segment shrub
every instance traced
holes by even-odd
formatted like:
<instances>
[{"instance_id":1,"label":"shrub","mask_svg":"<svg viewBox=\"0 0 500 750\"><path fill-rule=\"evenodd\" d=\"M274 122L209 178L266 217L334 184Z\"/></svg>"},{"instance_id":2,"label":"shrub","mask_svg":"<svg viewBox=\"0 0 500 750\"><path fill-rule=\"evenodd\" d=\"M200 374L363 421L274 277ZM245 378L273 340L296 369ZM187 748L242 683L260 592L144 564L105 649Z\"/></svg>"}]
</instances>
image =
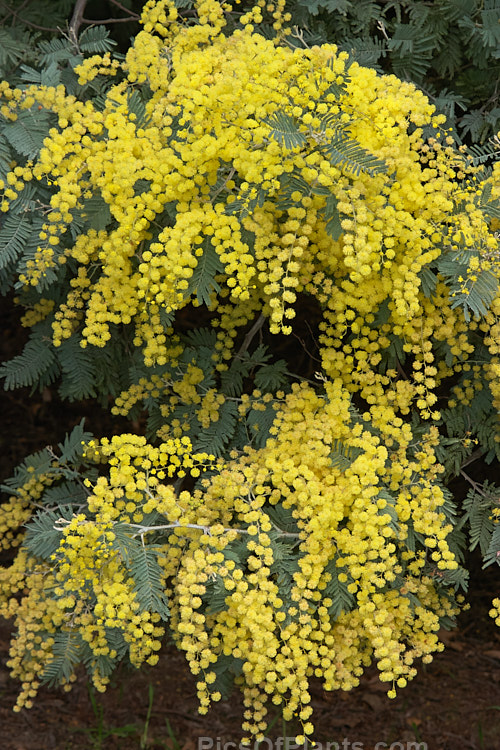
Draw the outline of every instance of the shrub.
<instances>
[{"instance_id":1,"label":"shrub","mask_svg":"<svg viewBox=\"0 0 500 750\"><path fill-rule=\"evenodd\" d=\"M328 690L354 688L367 665L376 662L391 697L415 675L418 658L428 663L441 647L438 628L451 626L464 601L468 573L462 565L464 545L481 546L487 564L500 560L498 487L473 483L462 513L446 486L476 452L498 462L499 350L499 163L489 172L455 143L426 97L411 84L361 66L333 45L294 48L281 3L267 9L274 36L255 31L264 14L258 5L235 19L229 5L199 0L196 19L182 20L171 2L150 0L144 7L141 30L124 59L107 51L67 66L64 86L55 65L33 85L2 84L3 190L0 244L3 289L14 286L31 336L23 352L2 367L6 388L58 383L62 397L112 399L114 414L148 414L146 436L129 433L95 440L79 425L56 451L47 448L28 458L6 484L11 496L0 512L3 547L17 550L14 562L0 572L0 615L16 618L9 667L23 683L17 707L30 706L41 682L71 687L78 664L84 664L97 688L104 689L118 661L155 664L167 629L197 675L201 712L239 685L245 700L244 732L262 738L269 701L302 721L304 737L313 733L308 682L316 676ZM303 311L317 315L317 361L308 376L280 357L275 343L292 334Z\"/></svg>"}]
</instances>

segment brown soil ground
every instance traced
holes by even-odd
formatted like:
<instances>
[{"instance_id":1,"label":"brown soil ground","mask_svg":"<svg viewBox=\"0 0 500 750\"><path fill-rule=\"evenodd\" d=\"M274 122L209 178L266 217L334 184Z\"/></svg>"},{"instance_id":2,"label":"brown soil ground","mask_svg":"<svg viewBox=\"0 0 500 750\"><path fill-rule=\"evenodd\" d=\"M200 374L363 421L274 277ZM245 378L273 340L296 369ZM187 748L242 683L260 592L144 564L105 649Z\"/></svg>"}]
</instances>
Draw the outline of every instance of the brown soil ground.
<instances>
[{"instance_id":1,"label":"brown soil ground","mask_svg":"<svg viewBox=\"0 0 500 750\"><path fill-rule=\"evenodd\" d=\"M312 689L317 741L330 750L471 750L500 750L500 632L488 615L491 600L498 592L498 568L481 571L479 562L474 560L470 595L471 609L460 616L458 629L442 635L447 647L429 666L421 666L417 678L391 702L373 669L366 674L360 687L349 693L326 694L318 683ZM18 687L8 674L9 623L0 620L0 750L197 750L235 750L240 739L241 701L236 693L230 701L216 706L206 717L198 716L195 684L182 655L172 647L165 647L157 667L134 671L121 668L105 695L90 692L83 673L70 693L42 690L32 709L17 714L12 711ZM29 453L62 439L65 432L86 415L88 428L98 435L119 431L121 424L90 404L61 405L54 388L30 397L29 391L0 392L1 431L0 481L11 474L12 468ZM0 311L2 326L2 359L8 359L20 351L23 337L10 304L4 302ZM296 729L277 720L269 733L269 738L289 736L291 744ZM270 739L259 746L264 750L280 747Z\"/></svg>"},{"instance_id":2,"label":"brown soil ground","mask_svg":"<svg viewBox=\"0 0 500 750\"><path fill-rule=\"evenodd\" d=\"M157 667L136 671L121 669L104 695L90 694L83 674L70 693L42 690L32 709L16 714L12 712L18 685L8 677L6 667L9 629L3 624L0 628L0 747L5 750L86 750L101 748L105 750L192 750L212 747L216 750L235 750L240 738L241 702L238 695L213 709L204 717L198 715L195 683L181 654L171 647L164 649ZM331 743L330 750L379 750L386 748L399 750L500 750L500 635L491 627L487 617L487 598L481 596L468 622L446 636L447 647L430 665L421 668L417 677L392 702L387 698L375 672L371 671L364 677L360 687L348 693L325 693L317 683L312 689L317 741L324 747ZM294 736L294 728L276 721L268 737ZM270 740L261 745L262 750L273 747Z\"/></svg>"}]
</instances>

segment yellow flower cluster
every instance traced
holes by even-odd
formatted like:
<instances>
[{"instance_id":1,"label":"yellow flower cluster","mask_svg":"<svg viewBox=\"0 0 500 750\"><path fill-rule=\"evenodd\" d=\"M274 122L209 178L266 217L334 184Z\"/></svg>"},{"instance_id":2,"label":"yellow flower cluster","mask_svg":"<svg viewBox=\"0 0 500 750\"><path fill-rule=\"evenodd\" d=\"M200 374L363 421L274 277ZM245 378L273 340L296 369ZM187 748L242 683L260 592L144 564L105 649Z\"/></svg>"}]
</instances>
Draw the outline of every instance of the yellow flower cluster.
<instances>
[{"instance_id":1,"label":"yellow flower cluster","mask_svg":"<svg viewBox=\"0 0 500 750\"><path fill-rule=\"evenodd\" d=\"M449 221L449 238L461 237L467 246L480 242L491 256L495 242L474 199L476 185L456 195L454 176L467 173L466 161L438 140L423 148L421 126L440 123L427 99L411 85L353 64L346 70L346 57L330 45L301 50L279 45L252 30L264 6L260 2L248 15L248 24L228 37L221 33L228 6L212 0L197 3L199 24L186 27L178 22L176 8L169 2L145 4L143 26L121 67L126 78L109 89L103 108L66 95L63 88L29 87L23 92L2 86L5 112L15 118L15 110L40 105L57 113L60 127L52 129L35 165L11 174L16 194L31 177L48 180L55 188L39 248L22 281L36 286L51 265L71 258L80 265L71 292L56 314L53 333L55 345L82 325L83 345L105 346L113 323L135 324L137 346L144 345L147 364L162 363L168 359L164 330L155 321L161 309L178 310L197 297L192 275L214 253L221 265L230 303L223 326L230 331L243 326L262 305L273 332L290 332L297 293L306 290L328 306L336 322L334 336L351 323L349 311L361 316L390 299L391 324L403 327L421 311L419 270L441 253L439 227L460 200L466 208ZM387 174L352 173L328 159L322 148L341 126L387 165ZM89 230L68 247L60 244L75 210L84 212L88 199L102 200L111 213L108 231ZM281 110L296 120L305 148L286 147L275 139L266 118ZM343 232L334 242L325 227L325 195L336 199ZM99 66L115 72L117 65L107 54L100 62L93 57L79 68L81 84L93 79ZM142 116L135 113L130 86L147 83L153 93ZM293 192L294 206L279 207L283 180L292 174L303 187ZM284 18L282 2L273 5L274 22L279 26ZM176 219L165 221L164 210L176 201ZM254 209L235 215L227 211L240 204ZM220 339L226 354L231 347L231 336ZM339 100L331 86L346 89ZM101 269L89 275L90 262ZM331 295L333 279L339 294Z\"/></svg>"},{"instance_id":2,"label":"yellow flower cluster","mask_svg":"<svg viewBox=\"0 0 500 750\"><path fill-rule=\"evenodd\" d=\"M84 512L75 511L69 521L63 516L54 524L54 531L61 533L59 545L48 562L30 558L23 548L11 566L0 570L0 616L15 617L18 631L12 642L9 666L13 675L21 679L23 686L16 707L30 706L40 684L41 674L57 656L54 651L58 631L78 643L81 650L87 644L91 675L97 689L104 690L109 680L109 672L103 671L102 657L112 660L117 658L116 638L111 638L110 633L121 632L132 665L155 664L164 631L162 616L153 606L146 607L138 594L138 585L128 565L130 555L139 554L143 546L127 548L118 528L124 524L131 524L128 538L130 546L141 533L141 522L153 513L162 514L173 528L185 523L182 504L188 493L178 498L168 480L172 475L196 477L212 465L213 457L206 454L192 454L189 439L171 440L156 447L147 444L143 437L123 434L100 442L92 441L85 447L88 461L109 464L109 476L99 476L96 481L84 480L89 492ZM34 510L34 504L55 478L56 470L24 483L17 496L2 507L1 529L4 546L19 544L23 537L14 533L29 520Z\"/></svg>"},{"instance_id":3,"label":"yellow flower cluster","mask_svg":"<svg viewBox=\"0 0 500 750\"><path fill-rule=\"evenodd\" d=\"M495 619L496 624L500 627L500 600L499 598L495 598L492 603L493 606L489 613L491 617Z\"/></svg>"},{"instance_id":4,"label":"yellow flower cluster","mask_svg":"<svg viewBox=\"0 0 500 750\"><path fill-rule=\"evenodd\" d=\"M16 547L22 543L23 537L19 530L31 516L36 503L42 495L46 488L52 484L54 479L50 472L37 475L31 466L27 472L34 475L16 490L16 494L0 505L0 549L6 549Z\"/></svg>"},{"instance_id":5,"label":"yellow flower cluster","mask_svg":"<svg viewBox=\"0 0 500 750\"><path fill-rule=\"evenodd\" d=\"M115 660L118 647L109 635L120 631L132 664L155 663L164 627L153 600L142 600L130 559L153 532L157 535L156 583L169 602L171 631L197 677L201 711L222 697L216 683L219 660L231 656L243 665L239 679L245 702L244 731L261 738L266 726L267 699L282 707L286 718L299 717L305 736L312 733L309 679L318 676L327 690L354 688L364 668L374 660L391 695L415 675L415 659L429 660L442 647L436 634L442 619L458 612L454 594L441 583L444 574L458 567L447 541L452 528L443 512L444 496L437 482L441 470L433 453L438 440L436 427L417 439L409 426L386 412L376 434L364 416L354 413L349 393L339 379L324 382L324 396L308 384L294 385L289 395L282 395L270 438L261 450L249 449L216 467L210 455L193 455L188 438L171 439L155 448L140 436L125 434L86 445L86 460L109 467L109 474L84 480L89 492L85 507L54 524L61 538L49 564L21 555L0 581L2 593L1 615L15 616L19 631L11 650L11 668L24 684L18 706L29 705L39 685L38 673L51 666L58 633L80 638L80 648L88 648L94 684L104 690L108 677L102 670L102 659ZM217 470L192 491L176 491L168 479L188 473L195 477L208 466ZM248 409L249 397L241 402L241 413Z\"/></svg>"},{"instance_id":6,"label":"yellow flower cluster","mask_svg":"<svg viewBox=\"0 0 500 750\"><path fill-rule=\"evenodd\" d=\"M433 652L442 648L436 635L441 617L457 612L452 597L437 591L435 584L446 570L454 570L458 565L446 542L451 529L442 510L444 497L435 480L440 471L433 450L438 438L433 427L411 455L410 445L415 441L407 424L387 430L391 451L361 423L351 424L349 395L338 381L325 383L326 397L321 397L309 386L296 386L286 398L272 429L275 436L261 449L237 458L192 496L209 516L198 522L211 523L209 534L184 547L179 572L173 582L172 623L179 646L185 651L194 674L204 673L198 685L201 707L220 697L210 686L217 676L212 666L223 655L243 660L242 686L246 707L244 729L259 737L265 728L266 699L283 706L285 717L299 716L306 734L312 732L309 677L321 677L326 689L349 689L357 684L364 667L374 659L392 696L396 686L402 686L415 675L414 660L420 657L430 660ZM289 540L291 550L298 544L298 568L289 574L289 591L283 592L276 543ZM202 602L214 580L222 580L227 593L222 611L206 615ZM338 616L332 614L334 591L328 588L333 576L352 598L352 607ZM247 563L243 569L228 552L236 529L246 538ZM289 511L296 525L296 531L281 531L273 519L272 509L278 505ZM420 534L425 544L417 551L408 539ZM352 456L347 468L337 457ZM418 467L420 480L416 485L414 477Z\"/></svg>"}]
</instances>

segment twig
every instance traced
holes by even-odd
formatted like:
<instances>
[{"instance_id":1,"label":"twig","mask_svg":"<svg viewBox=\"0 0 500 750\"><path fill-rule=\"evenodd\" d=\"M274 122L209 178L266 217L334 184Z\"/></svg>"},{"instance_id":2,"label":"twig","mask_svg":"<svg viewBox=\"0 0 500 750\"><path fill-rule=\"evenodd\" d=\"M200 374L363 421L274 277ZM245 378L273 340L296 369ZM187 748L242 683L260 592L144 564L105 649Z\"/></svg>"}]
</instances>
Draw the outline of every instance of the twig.
<instances>
[{"instance_id":1,"label":"twig","mask_svg":"<svg viewBox=\"0 0 500 750\"><path fill-rule=\"evenodd\" d=\"M116 23L125 22L137 21L139 17L135 13L134 16L130 16L126 18L112 18L96 20L88 19L82 17L81 22L83 24L91 25L95 26L100 25Z\"/></svg>"},{"instance_id":2,"label":"twig","mask_svg":"<svg viewBox=\"0 0 500 750\"><path fill-rule=\"evenodd\" d=\"M473 490L483 497L488 500L496 500L496 497L492 496L492 495L485 492L484 491L481 484L478 483L462 470L460 470L461 476L472 486Z\"/></svg>"},{"instance_id":3,"label":"twig","mask_svg":"<svg viewBox=\"0 0 500 750\"><path fill-rule=\"evenodd\" d=\"M390 37L388 35L384 24L382 20L379 20L377 24L377 28L381 31L386 40L390 41Z\"/></svg>"},{"instance_id":4,"label":"twig","mask_svg":"<svg viewBox=\"0 0 500 750\"><path fill-rule=\"evenodd\" d=\"M463 469L467 466L469 465L480 458L484 453L483 449L479 448L478 448L462 463L460 468Z\"/></svg>"},{"instance_id":5,"label":"twig","mask_svg":"<svg viewBox=\"0 0 500 750\"><path fill-rule=\"evenodd\" d=\"M128 8L127 8L123 5L117 0L109 0L109 2L124 11L131 14L133 17L134 15L134 20L139 20L140 16L139 15L134 13Z\"/></svg>"},{"instance_id":6,"label":"twig","mask_svg":"<svg viewBox=\"0 0 500 750\"><path fill-rule=\"evenodd\" d=\"M130 523L126 525L135 531L135 535L140 535L142 536L147 533L165 530L170 530L175 528L184 529L194 529L202 531L211 537L211 531L209 526L197 524L182 524L178 522L175 522L171 524L158 525L152 526L146 526L139 524ZM274 528L279 532L279 536L285 537L300 538L300 534L295 532L286 532L276 527ZM233 528L224 528L224 533L235 532L239 534L247 534L251 533L247 529ZM56 523L62 523L67 522L63 519L59 519Z\"/></svg>"},{"instance_id":7,"label":"twig","mask_svg":"<svg viewBox=\"0 0 500 750\"><path fill-rule=\"evenodd\" d=\"M298 341L302 347L305 353L309 356L311 360L313 360L317 362L321 362L321 359L312 354L305 345L305 341L298 335L292 332L292 334ZM308 321L306 321L306 325L310 332L315 344L314 336Z\"/></svg>"},{"instance_id":8,"label":"twig","mask_svg":"<svg viewBox=\"0 0 500 750\"><path fill-rule=\"evenodd\" d=\"M245 337L240 348L237 353L235 357L239 358L247 351L250 345L252 340L256 334L262 327L266 320L265 316L261 313L256 321Z\"/></svg>"},{"instance_id":9,"label":"twig","mask_svg":"<svg viewBox=\"0 0 500 750\"><path fill-rule=\"evenodd\" d=\"M16 11L11 8L7 3L1 2L0 1L0 5L6 8L14 18L19 20L25 25L40 31L58 32L60 30L58 28L48 27L42 26L29 21L20 16L20 12L24 7L28 3L26 2L22 3L21 7Z\"/></svg>"},{"instance_id":10,"label":"twig","mask_svg":"<svg viewBox=\"0 0 500 750\"><path fill-rule=\"evenodd\" d=\"M237 170L233 167L230 171L226 178L223 182L222 184L214 193L210 199L212 203L216 197L224 190L228 181L231 180L234 175L236 171Z\"/></svg>"}]
</instances>

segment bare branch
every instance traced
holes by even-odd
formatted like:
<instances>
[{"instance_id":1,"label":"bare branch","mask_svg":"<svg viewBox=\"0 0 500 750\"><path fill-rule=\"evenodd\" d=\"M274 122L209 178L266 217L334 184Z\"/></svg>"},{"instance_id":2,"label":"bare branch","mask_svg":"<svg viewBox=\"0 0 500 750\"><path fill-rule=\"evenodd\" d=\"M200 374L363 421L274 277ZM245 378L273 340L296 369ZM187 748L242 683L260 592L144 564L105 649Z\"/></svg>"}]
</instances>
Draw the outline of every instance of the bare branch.
<instances>
[{"instance_id":1,"label":"bare branch","mask_svg":"<svg viewBox=\"0 0 500 750\"><path fill-rule=\"evenodd\" d=\"M261 313L252 327L246 335L241 346L236 355L236 357L241 357L248 349L252 340L256 334L262 327L267 318Z\"/></svg>"},{"instance_id":2,"label":"bare branch","mask_svg":"<svg viewBox=\"0 0 500 750\"><path fill-rule=\"evenodd\" d=\"M130 14L130 15L134 17L134 20L140 20L140 16L124 6L117 0L109 0L110 3Z\"/></svg>"},{"instance_id":3,"label":"bare branch","mask_svg":"<svg viewBox=\"0 0 500 750\"><path fill-rule=\"evenodd\" d=\"M116 23L136 21L139 17L135 16L130 16L126 18L112 18L96 20L89 19L83 18L81 19L81 23L88 25L93 25L93 26Z\"/></svg>"},{"instance_id":4,"label":"bare branch","mask_svg":"<svg viewBox=\"0 0 500 750\"><path fill-rule=\"evenodd\" d=\"M78 32L80 27L83 21L83 16L86 4L88 0L77 0L74 9L73 14L69 26L69 35L72 42L77 46Z\"/></svg>"}]
</instances>

